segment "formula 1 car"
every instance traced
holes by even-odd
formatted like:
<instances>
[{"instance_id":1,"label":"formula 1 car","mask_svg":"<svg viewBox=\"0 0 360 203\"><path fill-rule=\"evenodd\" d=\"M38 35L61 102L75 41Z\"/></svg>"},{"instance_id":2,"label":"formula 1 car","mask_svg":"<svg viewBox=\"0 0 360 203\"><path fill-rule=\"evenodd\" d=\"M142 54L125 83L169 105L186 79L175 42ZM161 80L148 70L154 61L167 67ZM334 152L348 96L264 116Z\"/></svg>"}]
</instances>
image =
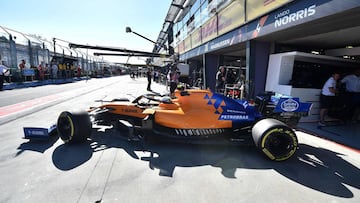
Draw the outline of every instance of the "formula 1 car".
<instances>
[{"instance_id":1,"label":"formula 1 car","mask_svg":"<svg viewBox=\"0 0 360 203\"><path fill-rule=\"evenodd\" d=\"M176 90L174 98L153 94L144 94L131 101L127 99L115 99L111 101L103 101L99 107L92 107L87 111L77 112L65 111L60 114L57 121L57 133L64 142L68 143L85 141L90 136L93 125L107 125L121 129L128 128L126 136L128 140L143 140L147 138L161 139L191 143L233 144L254 145L271 160L280 161L290 158L298 148L298 140L292 127L297 124L300 118L307 115L311 108L311 103L300 102L299 98L287 97L269 92L265 94L257 96L255 100L236 100L208 90L188 89L190 90Z\"/></svg>"}]
</instances>

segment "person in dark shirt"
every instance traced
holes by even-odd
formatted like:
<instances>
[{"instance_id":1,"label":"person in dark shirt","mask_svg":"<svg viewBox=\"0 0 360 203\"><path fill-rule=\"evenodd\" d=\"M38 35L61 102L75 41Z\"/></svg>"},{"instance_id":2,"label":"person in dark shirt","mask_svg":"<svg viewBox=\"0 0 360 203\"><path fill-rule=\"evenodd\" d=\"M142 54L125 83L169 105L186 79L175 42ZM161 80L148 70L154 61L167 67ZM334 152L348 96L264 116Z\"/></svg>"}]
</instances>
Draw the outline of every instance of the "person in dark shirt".
<instances>
[{"instance_id":1,"label":"person in dark shirt","mask_svg":"<svg viewBox=\"0 0 360 203\"><path fill-rule=\"evenodd\" d=\"M216 74L216 92L220 92L224 90L225 82L225 68L224 66L220 66L218 72Z\"/></svg>"},{"instance_id":2,"label":"person in dark shirt","mask_svg":"<svg viewBox=\"0 0 360 203\"><path fill-rule=\"evenodd\" d=\"M151 91L151 84L152 76L152 72L150 67L148 67L147 74L147 78L148 82L147 89L149 91Z\"/></svg>"}]
</instances>

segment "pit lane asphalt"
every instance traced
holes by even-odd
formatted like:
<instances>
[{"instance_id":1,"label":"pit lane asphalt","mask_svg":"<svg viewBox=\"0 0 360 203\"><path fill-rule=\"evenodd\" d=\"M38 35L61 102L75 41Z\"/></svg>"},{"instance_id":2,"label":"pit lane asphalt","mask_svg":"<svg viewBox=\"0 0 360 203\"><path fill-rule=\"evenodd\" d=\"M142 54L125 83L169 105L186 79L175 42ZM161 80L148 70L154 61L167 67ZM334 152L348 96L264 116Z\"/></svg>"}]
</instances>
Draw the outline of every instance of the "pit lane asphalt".
<instances>
[{"instance_id":1,"label":"pit lane asphalt","mask_svg":"<svg viewBox=\"0 0 360 203\"><path fill-rule=\"evenodd\" d=\"M24 126L48 126L54 122L61 111L77 108L83 109L96 104L92 101L106 97L107 99L125 97L129 92L138 95L146 92L146 78L132 80L127 76L94 80L94 84L80 90L74 89L66 93L67 98L28 113L0 125L0 180L2 184L0 188L0 202L171 202L360 202L360 159L358 153L332 142L301 132L297 132L300 145L295 157L287 161L278 163L267 160L253 147L239 147L149 143L144 146L138 143L129 143L119 137L120 132L109 129L94 130L92 138L86 143L75 145L64 145L62 141L56 138L44 141L30 141L22 139ZM158 92L166 92L165 86L153 84L152 88Z\"/></svg>"}]
</instances>

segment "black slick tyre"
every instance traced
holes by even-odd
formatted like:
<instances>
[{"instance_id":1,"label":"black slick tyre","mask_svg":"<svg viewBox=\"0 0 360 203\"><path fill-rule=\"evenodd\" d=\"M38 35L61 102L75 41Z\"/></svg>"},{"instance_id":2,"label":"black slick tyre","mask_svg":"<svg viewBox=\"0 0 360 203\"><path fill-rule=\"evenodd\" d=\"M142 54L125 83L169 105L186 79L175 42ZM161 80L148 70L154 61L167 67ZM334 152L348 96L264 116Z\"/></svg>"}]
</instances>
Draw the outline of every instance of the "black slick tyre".
<instances>
[{"instance_id":1,"label":"black slick tyre","mask_svg":"<svg viewBox=\"0 0 360 203\"><path fill-rule=\"evenodd\" d=\"M280 121L273 119L268 118L261 120L255 124L252 130L252 136L256 146L261 151L270 159L276 161L281 161L289 159L295 153L298 148L298 141L295 132L289 127L285 124Z\"/></svg>"},{"instance_id":2,"label":"black slick tyre","mask_svg":"<svg viewBox=\"0 0 360 203\"><path fill-rule=\"evenodd\" d=\"M85 141L90 137L92 125L87 111L73 111L71 112L67 111L63 111L59 116L57 122L57 131L60 138L66 143L84 142Z\"/></svg>"}]
</instances>

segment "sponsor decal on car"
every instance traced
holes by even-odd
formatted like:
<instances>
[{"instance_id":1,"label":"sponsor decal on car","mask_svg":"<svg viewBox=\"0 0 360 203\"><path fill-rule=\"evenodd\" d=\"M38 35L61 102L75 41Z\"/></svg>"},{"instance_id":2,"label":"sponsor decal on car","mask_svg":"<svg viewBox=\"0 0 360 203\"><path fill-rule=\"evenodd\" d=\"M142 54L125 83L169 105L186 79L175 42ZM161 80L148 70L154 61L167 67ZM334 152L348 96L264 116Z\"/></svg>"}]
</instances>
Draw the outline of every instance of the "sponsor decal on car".
<instances>
[{"instance_id":1,"label":"sponsor decal on car","mask_svg":"<svg viewBox=\"0 0 360 203\"><path fill-rule=\"evenodd\" d=\"M138 113L137 109L121 109L122 112L127 113Z\"/></svg>"},{"instance_id":2,"label":"sponsor decal on car","mask_svg":"<svg viewBox=\"0 0 360 203\"><path fill-rule=\"evenodd\" d=\"M290 98L286 100L281 103L281 108L283 111L290 112L296 111L299 107L299 103L295 100L291 98Z\"/></svg>"},{"instance_id":3,"label":"sponsor decal on car","mask_svg":"<svg viewBox=\"0 0 360 203\"><path fill-rule=\"evenodd\" d=\"M208 105L212 105L215 109L215 114L219 114L219 120L229 120L237 122L241 122L250 120L254 120L254 108L247 103L247 101L245 101L235 100L216 93L212 95L206 95L204 98L207 102Z\"/></svg>"},{"instance_id":4,"label":"sponsor decal on car","mask_svg":"<svg viewBox=\"0 0 360 203\"><path fill-rule=\"evenodd\" d=\"M272 103L276 106L274 110L274 112L308 112L311 108L311 103L304 102L300 102L299 98L294 97L288 98L290 97L284 97L278 98L272 97Z\"/></svg>"},{"instance_id":5,"label":"sponsor decal on car","mask_svg":"<svg viewBox=\"0 0 360 203\"><path fill-rule=\"evenodd\" d=\"M249 116L247 115L221 115L220 118L220 120L248 120L249 118Z\"/></svg>"},{"instance_id":6,"label":"sponsor decal on car","mask_svg":"<svg viewBox=\"0 0 360 203\"><path fill-rule=\"evenodd\" d=\"M36 138L45 138L49 136L49 129L45 128L28 127L24 127L23 129L24 131L25 139Z\"/></svg>"}]
</instances>

